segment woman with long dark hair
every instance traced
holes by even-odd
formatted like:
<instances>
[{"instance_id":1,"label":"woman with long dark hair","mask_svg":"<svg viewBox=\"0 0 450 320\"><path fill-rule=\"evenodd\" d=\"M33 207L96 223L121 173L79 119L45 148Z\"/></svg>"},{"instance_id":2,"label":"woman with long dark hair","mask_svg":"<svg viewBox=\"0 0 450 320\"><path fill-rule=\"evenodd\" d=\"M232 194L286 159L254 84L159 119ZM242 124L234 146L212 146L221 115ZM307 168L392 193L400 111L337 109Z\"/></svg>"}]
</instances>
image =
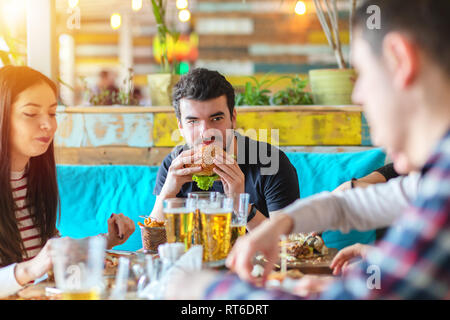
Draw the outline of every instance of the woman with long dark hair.
<instances>
[{"instance_id":1,"label":"woman with long dark hair","mask_svg":"<svg viewBox=\"0 0 450 320\"><path fill-rule=\"evenodd\" d=\"M54 153L53 137L56 130L57 86L48 78L39 72L28 67L7 66L0 69L0 284L0 296L12 294L28 283L44 275L52 266L50 255L51 238L59 235L56 226L59 215L59 200ZM108 220L107 247L111 248L125 242L135 229L133 221L122 214L113 214Z\"/></svg>"}]
</instances>

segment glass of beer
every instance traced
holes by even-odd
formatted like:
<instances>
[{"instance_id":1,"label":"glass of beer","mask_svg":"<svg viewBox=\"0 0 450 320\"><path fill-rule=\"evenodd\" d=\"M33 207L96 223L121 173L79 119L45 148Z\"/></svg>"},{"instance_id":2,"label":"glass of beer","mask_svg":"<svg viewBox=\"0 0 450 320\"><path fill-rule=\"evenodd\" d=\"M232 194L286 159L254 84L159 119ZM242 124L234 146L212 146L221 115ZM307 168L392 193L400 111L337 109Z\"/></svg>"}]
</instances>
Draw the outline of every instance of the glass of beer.
<instances>
[{"instance_id":1,"label":"glass of beer","mask_svg":"<svg viewBox=\"0 0 450 320\"><path fill-rule=\"evenodd\" d=\"M245 235L247 222L249 202L249 193L241 193L234 196L234 203L235 203L232 217L231 226L231 240L230 249L232 248L238 237Z\"/></svg>"},{"instance_id":2,"label":"glass of beer","mask_svg":"<svg viewBox=\"0 0 450 320\"><path fill-rule=\"evenodd\" d=\"M204 262L213 267L223 265L230 249L231 229L231 221L233 209L233 198L229 198L222 196L214 201L199 201L202 231L203 259Z\"/></svg>"},{"instance_id":3,"label":"glass of beer","mask_svg":"<svg viewBox=\"0 0 450 320\"><path fill-rule=\"evenodd\" d=\"M193 199L180 198L164 199L163 206L163 211L165 218L166 224L165 224L167 240L168 243L174 243L179 242L185 244L185 251L189 250L192 242L193 218L195 209Z\"/></svg>"},{"instance_id":4,"label":"glass of beer","mask_svg":"<svg viewBox=\"0 0 450 320\"><path fill-rule=\"evenodd\" d=\"M202 245L201 236L202 229L201 224L200 209L199 207L200 201L215 201L221 196L221 192L213 192L206 191L202 192L192 192L188 193L188 199L192 199L192 204L195 208L193 222L192 244L197 245Z\"/></svg>"},{"instance_id":5,"label":"glass of beer","mask_svg":"<svg viewBox=\"0 0 450 320\"><path fill-rule=\"evenodd\" d=\"M106 238L99 236L81 239L73 239L68 237L55 239L51 247L51 253L54 271L56 285L62 292L62 298L65 300L99 300L104 288L103 279L103 272L106 243Z\"/></svg>"}]
</instances>

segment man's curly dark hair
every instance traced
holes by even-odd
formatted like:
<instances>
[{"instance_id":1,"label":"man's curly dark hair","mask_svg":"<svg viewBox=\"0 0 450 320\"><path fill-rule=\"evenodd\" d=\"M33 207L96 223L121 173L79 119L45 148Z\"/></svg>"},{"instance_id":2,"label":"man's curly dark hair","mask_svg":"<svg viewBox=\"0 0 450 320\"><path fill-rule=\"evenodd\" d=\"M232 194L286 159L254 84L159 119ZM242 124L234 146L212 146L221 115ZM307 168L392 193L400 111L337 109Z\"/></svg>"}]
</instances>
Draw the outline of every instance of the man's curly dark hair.
<instances>
[{"instance_id":1,"label":"man's curly dark hair","mask_svg":"<svg viewBox=\"0 0 450 320\"><path fill-rule=\"evenodd\" d=\"M218 72L202 68L196 68L181 77L180 80L176 83L173 89L173 104L177 118L181 121L180 104L180 100L184 98L193 100L204 101L220 97L225 94L231 118L235 104L235 96L234 89L231 84L227 81L225 77Z\"/></svg>"}]
</instances>

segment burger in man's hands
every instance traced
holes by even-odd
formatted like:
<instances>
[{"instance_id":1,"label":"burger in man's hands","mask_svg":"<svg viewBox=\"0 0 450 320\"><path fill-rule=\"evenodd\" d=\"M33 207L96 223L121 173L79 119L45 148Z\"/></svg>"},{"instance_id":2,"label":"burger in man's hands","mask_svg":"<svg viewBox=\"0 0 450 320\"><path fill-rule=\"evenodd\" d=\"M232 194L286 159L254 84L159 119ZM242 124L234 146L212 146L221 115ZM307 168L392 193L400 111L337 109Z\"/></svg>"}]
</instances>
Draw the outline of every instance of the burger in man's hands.
<instances>
[{"instance_id":1,"label":"burger in man's hands","mask_svg":"<svg viewBox=\"0 0 450 320\"><path fill-rule=\"evenodd\" d=\"M192 180L196 182L198 186L201 190L209 190L212 186L214 182L219 179L219 176L212 170L217 166L213 163L215 155L224 152L221 147L215 144L207 144L209 145L204 145L195 153L199 153L201 156L201 163L187 164L184 166L189 167L197 166L200 164L203 170L197 173L192 176Z\"/></svg>"}]
</instances>

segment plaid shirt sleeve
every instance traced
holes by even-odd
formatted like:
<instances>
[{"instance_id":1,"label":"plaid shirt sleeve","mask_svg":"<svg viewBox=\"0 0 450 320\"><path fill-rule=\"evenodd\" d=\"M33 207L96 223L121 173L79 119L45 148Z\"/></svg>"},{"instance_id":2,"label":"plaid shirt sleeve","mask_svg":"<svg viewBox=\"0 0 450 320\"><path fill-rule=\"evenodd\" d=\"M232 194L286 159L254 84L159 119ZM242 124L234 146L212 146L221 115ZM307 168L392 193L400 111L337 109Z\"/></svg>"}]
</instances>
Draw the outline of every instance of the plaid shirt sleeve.
<instances>
[{"instance_id":1,"label":"plaid shirt sleeve","mask_svg":"<svg viewBox=\"0 0 450 320\"><path fill-rule=\"evenodd\" d=\"M288 300L299 299L299 297L279 290L273 289L269 290L262 288L256 287L239 279L236 274L221 274L207 289L204 295L204 299L209 300Z\"/></svg>"},{"instance_id":2,"label":"plaid shirt sleeve","mask_svg":"<svg viewBox=\"0 0 450 320\"><path fill-rule=\"evenodd\" d=\"M436 151L422 171L423 178L417 198L400 219L395 222L384 239L372 250L368 254L365 260L345 276L335 282L322 294L321 299L450 299L450 225L449 221L450 209L450 130L438 146ZM209 287L205 298L218 299L296 299L293 295L256 288L239 280L234 276L228 275L218 280Z\"/></svg>"},{"instance_id":3,"label":"plaid shirt sleeve","mask_svg":"<svg viewBox=\"0 0 450 320\"><path fill-rule=\"evenodd\" d=\"M450 299L450 225L449 221L450 207L450 131L439 145L437 150L422 170L423 179L419 188L418 197L402 216L390 229L385 238L367 255L367 259L356 269L329 288L321 297L327 299Z\"/></svg>"}]
</instances>

